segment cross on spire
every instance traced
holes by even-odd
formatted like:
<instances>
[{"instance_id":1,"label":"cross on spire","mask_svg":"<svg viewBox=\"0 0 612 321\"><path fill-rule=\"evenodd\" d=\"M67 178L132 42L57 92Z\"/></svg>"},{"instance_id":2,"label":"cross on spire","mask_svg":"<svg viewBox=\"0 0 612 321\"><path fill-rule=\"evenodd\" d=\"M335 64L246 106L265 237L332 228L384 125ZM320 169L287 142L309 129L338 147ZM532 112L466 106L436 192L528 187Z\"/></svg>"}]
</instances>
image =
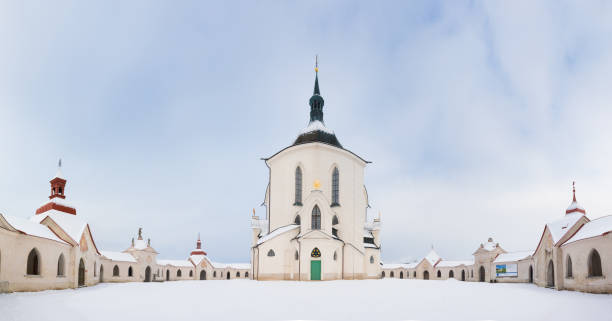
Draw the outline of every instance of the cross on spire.
<instances>
[{"instance_id":1,"label":"cross on spire","mask_svg":"<svg viewBox=\"0 0 612 321\"><path fill-rule=\"evenodd\" d=\"M573 196L573 202L576 202L576 196L575 191L576 193L575 186L575 181L572 182Z\"/></svg>"}]
</instances>

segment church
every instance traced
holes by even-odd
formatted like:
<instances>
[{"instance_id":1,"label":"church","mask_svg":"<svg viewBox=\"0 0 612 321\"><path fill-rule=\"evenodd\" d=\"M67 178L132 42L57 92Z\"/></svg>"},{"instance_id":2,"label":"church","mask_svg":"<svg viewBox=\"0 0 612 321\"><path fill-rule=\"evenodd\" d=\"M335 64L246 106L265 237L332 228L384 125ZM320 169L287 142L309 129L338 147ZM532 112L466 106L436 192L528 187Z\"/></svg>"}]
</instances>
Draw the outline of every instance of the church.
<instances>
[{"instance_id":1,"label":"church","mask_svg":"<svg viewBox=\"0 0 612 321\"><path fill-rule=\"evenodd\" d=\"M317 66L315 72L314 92L309 101L310 109L309 123L291 145L264 159L270 173L263 204L266 210L266 218L260 218L253 213L251 225L252 230L251 262L253 278L257 280L327 280L380 278L380 218L367 221L368 195L364 180L364 169L369 162L341 145L334 132L324 124L324 100L320 92Z\"/></svg>"}]
</instances>

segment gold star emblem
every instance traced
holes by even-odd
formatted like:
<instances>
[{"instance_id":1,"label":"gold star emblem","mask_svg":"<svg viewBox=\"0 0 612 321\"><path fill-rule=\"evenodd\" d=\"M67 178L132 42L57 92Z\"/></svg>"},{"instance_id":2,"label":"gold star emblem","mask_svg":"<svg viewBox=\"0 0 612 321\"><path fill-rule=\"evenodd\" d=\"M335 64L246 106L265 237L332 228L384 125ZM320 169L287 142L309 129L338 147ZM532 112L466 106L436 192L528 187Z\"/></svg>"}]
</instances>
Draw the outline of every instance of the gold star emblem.
<instances>
[{"instance_id":1,"label":"gold star emblem","mask_svg":"<svg viewBox=\"0 0 612 321\"><path fill-rule=\"evenodd\" d=\"M314 182L314 188L318 190L319 189L321 185L319 180L317 178Z\"/></svg>"}]
</instances>

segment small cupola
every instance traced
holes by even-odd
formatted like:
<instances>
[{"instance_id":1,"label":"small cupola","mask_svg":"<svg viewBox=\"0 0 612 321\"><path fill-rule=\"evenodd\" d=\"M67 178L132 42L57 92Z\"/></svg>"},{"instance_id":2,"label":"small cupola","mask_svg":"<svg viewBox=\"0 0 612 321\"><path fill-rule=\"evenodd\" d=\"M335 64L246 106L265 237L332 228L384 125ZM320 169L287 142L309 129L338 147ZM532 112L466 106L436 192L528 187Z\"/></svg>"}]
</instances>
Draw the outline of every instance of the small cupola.
<instances>
[{"instance_id":1,"label":"small cupola","mask_svg":"<svg viewBox=\"0 0 612 321\"><path fill-rule=\"evenodd\" d=\"M56 175L52 178L50 182L51 186L51 194L48 199L58 198L65 199L65 187L67 182L64 178L62 173L61 170L62 162L60 158L58 162L58 167Z\"/></svg>"},{"instance_id":2,"label":"small cupola","mask_svg":"<svg viewBox=\"0 0 612 321\"><path fill-rule=\"evenodd\" d=\"M192 251L190 255L207 255L207 253L203 251L201 247L202 243L200 238L200 234L198 232L198 238L196 244L196 249Z\"/></svg>"},{"instance_id":3,"label":"small cupola","mask_svg":"<svg viewBox=\"0 0 612 321\"><path fill-rule=\"evenodd\" d=\"M576 197L575 182L573 182L572 185L573 199L566 211L566 215L569 214L577 212L584 214L586 214L586 212L584 208L580 206L581 205L577 202Z\"/></svg>"}]
</instances>

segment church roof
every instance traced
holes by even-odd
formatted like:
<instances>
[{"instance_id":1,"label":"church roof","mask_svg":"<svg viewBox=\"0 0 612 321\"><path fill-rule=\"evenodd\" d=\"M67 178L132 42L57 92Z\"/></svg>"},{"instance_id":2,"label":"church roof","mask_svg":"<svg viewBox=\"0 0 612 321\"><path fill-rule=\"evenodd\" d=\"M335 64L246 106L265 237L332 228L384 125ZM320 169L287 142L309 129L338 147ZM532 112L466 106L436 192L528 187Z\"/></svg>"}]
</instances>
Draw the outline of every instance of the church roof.
<instances>
[{"instance_id":1,"label":"church roof","mask_svg":"<svg viewBox=\"0 0 612 321\"><path fill-rule=\"evenodd\" d=\"M318 79L318 68L315 68L316 73L314 90L309 102L311 108L310 115L310 120L308 125L300 134L295 141L293 145L306 144L304 143L317 142L325 143L339 148L343 148L332 130L328 129L325 125L323 118L323 112L324 100L320 94Z\"/></svg>"},{"instance_id":2,"label":"church roof","mask_svg":"<svg viewBox=\"0 0 612 321\"><path fill-rule=\"evenodd\" d=\"M439 260L440 262L441 258L435 251L432 246L432 248L428 254L426 255L424 259L427 260L433 267Z\"/></svg>"},{"instance_id":3,"label":"church roof","mask_svg":"<svg viewBox=\"0 0 612 321\"><path fill-rule=\"evenodd\" d=\"M109 251L100 251L101 255L113 261L136 263L137 262L135 258L130 254L126 253Z\"/></svg>"},{"instance_id":4,"label":"church roof","mask_svg":"<svg viewBox=\"0 0 612 321\"><path fill-rule=\"evenodd\" d=\"M49 217L65 232L74 242L78 244L84 231L87 226L87 222L86 222L75 215L70 214L55 210L50 210L40 214L35 215L30 218L31 221L37 223L41 223L45 218Z\"/></svg>"},{"instance_id":5,"label":"church roof","mask_svg":"<svg viewBox=\"0 0 612 321\"><path fill-rule=\"evenodd\" d=\"M44 238L62 243L67 244L66 242L62 240L46 226L30 220L25 219L6 215L0 214L0 217L4 219L11 227L20 232L29 235Z\"/></svg>"},{"instance_id":6,"label":"church roof","mask_svg":"<svg viewBox=\"0 0 612 321\"><path fill-rule=\"evenodd\" d=\"M494 261L494 263L505 262L510 262L519 261L530 257L534 252L535 251L532 250L528 251L520 251L504 253L498 255Z\"/></svg>"},{"instance_id":7,"label":"church roof","mask_svg":"<svg viewBox=\"0 0 612 321\"><path fill-rule=\"evenodd\" d=\"M598 236L603 235L612 231L612 215L608 215L588 222L581 227L580 230L565 243L566 244L581 240Z\"/></svg>"}]
</instances>

